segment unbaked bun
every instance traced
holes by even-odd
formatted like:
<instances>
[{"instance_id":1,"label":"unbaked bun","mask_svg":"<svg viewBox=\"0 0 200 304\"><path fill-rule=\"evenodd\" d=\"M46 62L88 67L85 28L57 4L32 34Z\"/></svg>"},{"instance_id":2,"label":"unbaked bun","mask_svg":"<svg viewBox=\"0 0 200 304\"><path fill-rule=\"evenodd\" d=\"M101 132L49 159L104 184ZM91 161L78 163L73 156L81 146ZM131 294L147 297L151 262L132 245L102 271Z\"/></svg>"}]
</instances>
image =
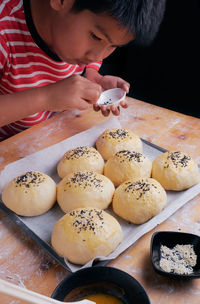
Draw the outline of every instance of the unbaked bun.
<instances>
[{"instance_id":1,"label":"unbaked bun","mask_svg":"<svg viewBox=\"0 0 200 304\"><path fill-rule=\"evenodd\" d=\"M96 145L97 149L105 160L107 160L111 157L117 152L121 150L129 150L138 152L142 152L142 142L139 137L139 136L135 134L130 130L125 129L121 129L117 128L119 129L108 129L103 132L104 133L100 135L96 141Z\"/></svg>"},{"instance_id":2,"label":"unbaked bun","mask_svg":"<svg viewBox=\"0 0 200 304\"><path fill-rule=\"evenodd\" d=\"M135 224L141 224L147 221L151 218L160 213L162 209L166 206L167 196L165 191L158 181L151 178L145 178L139 179L135 178L127 181L120 185L115 191L113 199L113 208L114 212L124 219L131 222Z\"/></svg>"},{"instance_id":3,"label":"unbaked bun","mask_svg":"<svg viewBox=\"0 0 200 304\"><path fill-rule=\"evenodd\" d=\"M57 187L57 201L61 208L64 212L68 212L72 210L77 208L92 207L102 209L106 209L112 200L113 194L115 190L113 183L109 179L103 175L90 171L82 171L80 172L74 172L67 175L64 179L60 181Z\"/></svg>"},{"instance_id":4,"label":"unbaked bun","mask_svg":"<svg viewBox=\"0 0 200 304\"><path fill-rule=\"evenodd\" d=\"M123 150L118 152L107 161L104 167L104 175L108 177L114 184L116 186L120 185L121 184L125 181L131 178L138 177L136 178L145 177L150 177L151 175L152 164L150 160L145 156L141 153L133 151L125 150Z\"/></svg>"},{"instance_id":5,"label":"unbaked bun","mask_svg":"<svg viewBox=\"0 0 200 304\"><path fill-rule=\"evenodd\" d=\"M114 217L102 210L94 208L78 208L68 213L64 216L54 225L51 239L53 247L57 253L71 262L77 264L84 264L98 256L106 256L112 252L119 244L122 240L122 232L121 227L117 220Z\"/></svg>"},{"instance_id":6,"label":"unbaked bun","mask_svg":"<svg viewBox=\"0 0 200 304\"><path fill-rule=\"evenodd\" d=\"M65 177L68 173L79 171L87 170L92 171L99 173L103 173L104 161L100 153L93 147L86 146L82 146L70 150L66 152L58 164L57 168L58 174L61 178Z\"/></svg>"},{"instance_id":7,"label":"unbaked bun","mask_svg":"<svg viewBox=\"0 0 200 304\"><path fill-rule=\"evenodd\" d=\"M50 209L54 204L56 200L56 183L47 175L41 172L37 171L30 171L15 178L7 184L4 188L2 192L2 201L6 206L17 214L23 216L35 216L40 215L44 213Z\"/></svg>"},{"instance_id":8,"label":"unbaked bun","mask_svg":"<svg viewBox=\"0 0 200 304\"><path fill-rule=\"evenodd\" d=\"M152 164L152 177L159 181L163 187L167 190L174 190L178 191L186 189L200 182L200 176L197 164L195 162L190 156L185 153L179 151L175 152L166 152L161 154L155 158Z\"/></svg>"}]
</instances>

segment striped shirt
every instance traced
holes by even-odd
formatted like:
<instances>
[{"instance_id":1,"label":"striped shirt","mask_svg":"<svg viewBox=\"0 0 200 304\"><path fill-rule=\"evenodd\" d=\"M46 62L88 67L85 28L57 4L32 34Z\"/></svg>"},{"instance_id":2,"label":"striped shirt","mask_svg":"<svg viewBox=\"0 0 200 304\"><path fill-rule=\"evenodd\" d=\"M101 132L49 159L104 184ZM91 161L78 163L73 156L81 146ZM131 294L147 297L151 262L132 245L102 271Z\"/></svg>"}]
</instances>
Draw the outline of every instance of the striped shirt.
<instances>
[{"instance_id":1,"label":"striped shirt","mask_svg":"<svg viewBox=\"0 0 200 304\"><path fill-rule=\"evenodd\" d=\"M84 67L80 67L77 65L72 65L61 61L56 54L52 52L38 34L32 20L29 0L3 0L0 3L0 95L9 94L31 88L47 85L56 82L72 75L73 74L82 74ZM34 125L55 115L55 112L43 111L9 124L0 128L0 141L18 133ZM101 63L90 63L89 67L99 70Z\"/></svg>"}]
</instances>

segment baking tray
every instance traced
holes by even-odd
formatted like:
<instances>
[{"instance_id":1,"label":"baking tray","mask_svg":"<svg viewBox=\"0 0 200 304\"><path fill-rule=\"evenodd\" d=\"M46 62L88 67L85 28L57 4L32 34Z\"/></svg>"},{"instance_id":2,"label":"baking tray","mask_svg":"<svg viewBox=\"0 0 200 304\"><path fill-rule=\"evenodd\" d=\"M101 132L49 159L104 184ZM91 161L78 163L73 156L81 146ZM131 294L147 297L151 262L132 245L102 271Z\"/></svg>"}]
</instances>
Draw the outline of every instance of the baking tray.
<instances>
[{"instance_id":1,"label":"baking tray","mask_svg":"<svg viewBox=\"0 0 200 304\"><path fill-rule=\"evenodd\" d=\"M125 238L115 251L107 257L99 257L82 266L71 264L55 252L51 245L51 232L54 225L57 220L64 215L57 202L51 210L42 215L34 217L26 217L18 216L4 205L0 199L0 209L16 224L27 234L42 247L56 260L66 269L71 272L78 270L83 267L98 265L106 265L111 260L117 257L121 253L133 244L144 234L148 232L171 215L188 201L198 194L200 191L200 184L199 184L187 190L179 192L171 191L167 191L168 199L167 207L159 214L142 225L133 225L115 215L110 207L107 211L116 217L122 227ZM93 145L98 135L107 128L121 127L118 121L110 121L97 126L72 137L60 143L47 148L8 165L0 176L0 190L2 190L2 179L11 174L11 171L14 177L18 175L20 171L23 174L22 167L28 168L26 171L33 170L39 170L49 175L57 182L59 181L56 170L58 159L68 150L72 147L82 145L85 140L93 141ZM168 151L143 139L143 154L147 156L151 161L159 154ZM53 151L57 151L60 147L57 157L51 165L52 167L49 173L44 168L40 168L40 165L36 164L38 157L44 157L43 153L48 156ZM84 145L88 145L87 141Z\"/></svg>"}]
</instances>

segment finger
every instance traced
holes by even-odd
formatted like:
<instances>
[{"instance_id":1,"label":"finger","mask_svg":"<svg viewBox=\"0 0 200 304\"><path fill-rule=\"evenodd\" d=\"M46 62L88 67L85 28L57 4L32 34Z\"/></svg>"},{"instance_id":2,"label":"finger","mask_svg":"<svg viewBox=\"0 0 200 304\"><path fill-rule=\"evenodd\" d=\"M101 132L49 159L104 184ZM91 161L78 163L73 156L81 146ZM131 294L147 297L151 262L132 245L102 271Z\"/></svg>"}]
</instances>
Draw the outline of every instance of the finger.
<instances>
[{"instance_id":1,"label":"finger","mask_svg":"<svg viewBox=\"0 0 200 304\"><path fill-rule=\"evenodd\" d=\"M111 106L110 108L113 114L113 115L118 116L119 116L120 112L120 107L118 106L119 107Z\"/></svg>"},{"instance_id":2,"label":"finger","mask_svg":"<svg viewBox=\"0 0 200 304\"><path fill-rule=\"evenodd\" d=\"M130 85L131 84L125 83L122 85L122 89L127 93L129 93Z\"/></svg>"},{"instance_id":3,"label":"finger","mask_svg":"<svg viewBox=\"0 0 200 304\"><path fill-rule=\"evenodd\" d=\"M130 88L130 84L127 82L120 78L118 78L117 85L117 87L122 89L127 93L128 93Z\"/></svg>"},{"instance_id":4,"label":"finger","mask_svg":"<svg viewBox=\"0 0 200 304\"><path fill-rule=\"evenodd\" d=\"M98 112L100 109L99 105L97 104L93 104L93 107L94 111Z\"/></svg>"},{"instance_id":5,"label":"finger","mask_svg":"<svg viewBox=\"0 0 200 304\"><path fill-rule=\"evenodd\" d=\"M101 87L98 85L94 85L94 87L84 88L83 93L83 99L89 103L91 104L95 104L99 98L101 94Z\"/></svg>"},{"instance_id":6,"label":"finger","mask_svg":"<svg viewBox=\"0 0 200 304\"><path fill-rule=\"evenodd\" d=\"M126 100L124 100L120 102L120 105L124 108L128 108L128 104Z\"/></svg>"},{"instance_id":7,"label":"finger","mask_svg":"<svg viewBox=\"0 0 200 304\"><path fill-rule=\"evenodd\" d=\"M79 110L87 110L90 106L90 104L86 101L84 100L80 100L79 104L78 102L76 108Z\"/></svg>"},{"instance_id":8,"label":"finger","mask_svg":"<svg viewBox=\"0 0 200 304\"><path fill-rule=\"evenodd\" d=\"M101 109L102 114L105 116L109 116L110 113L110 109L108 107L104 106L102 106Z\"/></svg>"}]
</instances>

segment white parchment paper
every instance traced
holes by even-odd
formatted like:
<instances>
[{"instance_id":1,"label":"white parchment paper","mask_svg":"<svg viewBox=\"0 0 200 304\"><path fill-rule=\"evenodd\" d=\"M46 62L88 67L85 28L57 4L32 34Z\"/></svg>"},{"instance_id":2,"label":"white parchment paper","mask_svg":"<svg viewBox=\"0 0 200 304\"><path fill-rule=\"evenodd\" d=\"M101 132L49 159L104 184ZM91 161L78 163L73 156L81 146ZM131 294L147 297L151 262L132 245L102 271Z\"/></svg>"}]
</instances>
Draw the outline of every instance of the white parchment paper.
<instances>
[{"instance_id":1,"label":"white parchment paper","mask_svg":"<svg viewBox=\"0 0 200 304\"><path fill-rule=\"evenodd\" d=\"M105 122L63 141L10 164L6 166L0 175L0 192L2 192L3 187L13 178L21 174L31 170L38 170L49 175L58 183L60 179L57 174L56 168L59 161L65 152L77 146L94 146L97 138L105 129L112 128L122 128L117 118L113 117ZM200 193L200 184L198 184L187 190L179 192L171 191L167 191L167 206L162 212L144 224L138 225L131 224L114 214L111 207L106 211L115 216L121 225L123 233L123 240L113 253L106 257L95 257L99 260L110 260L115 258L135 242L143 235L165 220L187 202ZM41 216L33 217L22 217L18 216L19 221L20 221L40 239L51 246L51 232L54 225L64 214L57 204L51 209L51 210ZM151 161L162 152L157 147L147 143L143 142L143 154L147 156ZM65 260L68 269L73 272L81 268L92 266L94 260L91 261L84 266L74 265ZM15 224L19 224L17 220Z\"/></svg>"}]
</instances>

